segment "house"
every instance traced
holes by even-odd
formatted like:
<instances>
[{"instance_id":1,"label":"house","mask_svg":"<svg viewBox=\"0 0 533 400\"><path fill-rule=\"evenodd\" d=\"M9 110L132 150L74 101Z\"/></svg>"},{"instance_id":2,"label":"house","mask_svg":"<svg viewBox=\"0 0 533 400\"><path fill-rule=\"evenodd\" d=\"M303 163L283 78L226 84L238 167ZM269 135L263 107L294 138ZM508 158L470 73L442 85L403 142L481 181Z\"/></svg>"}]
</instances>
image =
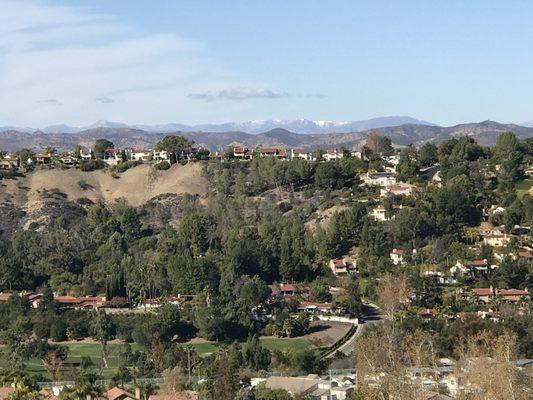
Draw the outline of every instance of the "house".
<instances>
[{"instance_id":1,"label":"house","mask_svg":"<svg viewBox=\"0 0 533 400\"><path fill-rule=\"evenodd\" d=\"M512 238L516 238L516 235L508 234L492 234L488 235L483 236L483 243L490 246L495 247L503 247L509 244Z\"/></svg>"},{"instance_id":2,"label":"house","mask_svg":"<svg viewBox=\"0 0 533 400\"><path fill-rule=\"evenodd\" d=\"M472 289L471 294L472 296L476 298L478 302L484 303L486 304L490 302L494 297L495 293L495 290L491 287L489 288L476 288Z\"/></svg>"},{"instance_id":3,"label":"house","mask_svg":"<svg viewBox=\"0 0 533 400\"><path fill-rule=\"evenodd\" d=\"M364 184L370 186L380 186L382 187L394 185L396 184L397 174L392 172L378 172L370 173L370 172L360 176Z\"/></svg>"},{"instance_id":4,"label":"house","mask_svg":"<svg viewBox=\"0 0 533 400\"><path fill-rule=\"evenodd\" d=\"M279 389L285 390L291 394L294 398L307 398L315 400L343 400L348 399L355 387L354 380L335 379L329 380L322 379L317 375L311 374L306 376L290 377L273 376L268 378L252 378L251 382L252 386L263 385L268 389L274 390Z\"/></svg>"},{"instance_id":5,"label":"house","mask_svg":"<svg viewBox=\"0 0 533 400\"><path fill-rule=\"evenodd\" d=\"M308 161L315 161L316 157L314 153L310 151L300 148L295 148L291 149L291 159L302 159Z\"/></svg>"},{"instance_id":6,"label":"house","mask_svg":"<svg viewBox=\"0 0 533 400\"><path fill-rule=\"evenodd\" d=\"M307 286L300 284L282 283L278 285L269 285L273 297L293 297L299 295L305 296L309 294L309 289Z\"/></svg>"},{"instance_id":7,"label":"house","mask_svg":"<svg viewBox=\"0 0 533 400\"><path fill-rule=\"evenodd\" d=\"M157 394L151 395L149 396L149 400L199 400L200 398L198 393L194 391L190 391L189 390L185 391L177 392L166 394Z\"/></svg>"},{"instance_id":8,"label":"house","mask_svg":"<svg viewBox=\"0 0 533 400\"><path fill-rule=\"evenodd\" d=\"M383 222L385 221L389 221L393 219L394 219L394 215L389 216L387 215L387 211L384 206L380 205L374 208L373 208L369 214L370 216L374 218L374 220Z\"/></svg>"},{"instance_id":9,"label":"house","mask_svg":"<svg viewBox=\"0 0 533 400\"><path fill-rule=\"evenodd\" d=\"M397 196L409 196L413 194L417 188L415 185L402 183L400 184L392 185L388 185L380 189L380 196L385 197L391 194Z\"/></svg>"},{"instance_id":10,"label":"house","mask_svg":"<svg viewBox=\"0 0 533 400\"><path fill-rule=\"evenodd\" d=\"M477 228L478 232L481 236L494 235L501 235L506 233L506 228L503 226L492 226L487 224L483 224Z\"/></svg>"},{"instance_id":11,"label":"house","mask_svg":"<svg viewBox=\"0 0 533 400\"><path fill-rule=\"evenodd\" d=\"M283 149L272 147L261 147L258 151L260 157L266 157L283 158L287 158L287 152Z\"/></svg>"},{"instance_id":12,"label":"house","mask_svg":"<svg viewBox=\"0 0 533 400\"><path fill-rule=\"evenodd\" d=\"M341 159L343 157L343 153L338 151L337 149L332 149L334 150L327 150L322 156L322 158L326 161L332 161Z\"/></svg>"},{"instance_id":13,"label":"house","mask_svg":"<svg viewBox=\"0 0 533 400\"><path fill-rule=\"evenodd\" d=\"M167 151L163 150L155 150L155 148L152 152L152 160L158 163L166 161L169 161L169 155Z\"/></svg>"},{"instance_id":14,"label":"house","mask_svg":"<svg viewBox=\"0 0 533 400\"><path fill-rule=\"evenodd\" d=\"M17 168L19 165L19 161L18 157L12 156L7 156L0 159L0 170L5 170Z\"/></svg>"},{"instance_id":15,"label":"house","mask_svg":"<svg viewBox=\"0 0 533 400\"><path fill-rule=\"evenodd\" d=\"M70 155L62 155L59 160L63 165L71 166L77 164L78 160L78 159Z\"/></svg>"},{"instance_id":16,"label":"house","mask_svg":"<svg viewBox=\"0 0 533 400\"><path fill-rule=\"evenodd\" d=\"M136 389L136 393L135 395L128 392L123 389L116 387L114 387L110 389L103 393L103 397L108 400L139 400L141 397L140 389L138 388Z\"/></svg>"},{"instance_id":17,"label":"house","mask_svg":"<svg viewBox=\"0 0 533 400\"><path fill-rule=\"evenodd\" d=\"M79 152L79 157L81 161L88 161L92 159L92 150L85 147L80 147Z\"/></svg>"},{"instance_id":18,"label":"house","mask_svg":"<svg viewBox=\"0 0 533 400\"><path fill-rule=\"evenodd\" d=\"M298 305L298 311L304 312L317 313L321 314L326 313L331 313L332 311L332 304L330 303L313 302L307 301L301 301Z\"/></svg>"},{"instance_id":19,"label":"house","mask_svg":"<svg viewBox=\"0 0 533 400\"><path fill-rule=\"evenodd\" d=\"M511 303L515 303L523 301L529 299L530 295L527 289L523 290L515 289L501 289L496 291L496 295L498 299L500 299L505 302Z\"/></svg>"},{"instance_id":20,"label":"house","mask_svg":"<svg viewBox=\"0 0 533 400\"><path fill-rule=\"evenodd\" d=\"M54 300L57 302L60 307L82 309L97 309L103 306L106 300L105 297L101 297L87 296L83 297L65 296L54 296Z\"/></svg>"},{"instance_id":21,"label":"house","mask_svg":"<svg viewBox=\"0 0 533 400\"><path fill-rule=\"evenodd\" d=\"M245 147L239 146L233 148L233 157L237 159L246 160L251 159L252 157L252 151L249 149Z\"/></svg>"},{"instance_id":22,"label":"house","mask_svg":"<svg viewBox=\"0 0 533 400\"><path fill-rule=\"evenodd\" d=\"M110 147L105 149L103 156L103 160L106 164L111 165L116 165L121 161L119 151L120 150Z\"/></svg>"},{"instance_id":23,"label":"house","mask_svg":"<svg viewBox=\"0 0 533 400\"><path fill-rule=\"evenodd\" d=\"M5 302L9 300L13 295L13 293L9 293L0 292L0 302Z\"/></svg>"},{"instance_id":24,"label":"house","mask_svg":"<svg viewBox=\"0 0 533 400\"><path fill-rule=\"evenodd\" d=\"M417 311L417 315L423 319L426 320L430 320L434 319L436 315L436 311L432 309L421 309Z\"/></svg>"},{"instance_id":25,"label":"house","mask_svg":"<svg viewBox=\"0 0 533 400\"><path fill-rule=\"evenodd\" d=\"M41 153L37 153L39 154L35 154L32 158L32 162L39 165L46 165L51 164L52 160L51 155L49 154Z\"/></svg>"},{"instance_id":26,"label":"house","mask_svg":"<svg viewBox=\"0 0 533 400\"><path fill-rule=\"evenodd\" d=\"M386 162L393 165L395 167L397 167L399 163L400 159L400 155L391 155L387 156L382 156L381 159Z\"/></svg>"},{"instance_id":27,"label":"house","mask_svg":"<svg viewBox=\"0 0 533 400\"><path fill-rule=\"evenodd\" d=\"M125 151L126 156L128 160L135 161L148 161L152 159L152 154L153 154L151 150L142 149L130 148L126 148Z\"/></svg>"},{"instance_id":28,"label":"house","mask_svg":"<svg viewBox=\"0 0 533 400\"><path fill-rule=\"evenodd\" d=\"M403 264L404 262L403 257L405 253L404 250L398 249L393 249L391 253L390 254L390 258L393 264L396 265Z\"/></svg>"},{"instance_id":29,"label":"house","mask_svg":"<svg viewBox=\"0 0 533 400\"><path fill-rule=\"evenodd\" d=\"M522 252L518 252L518 258L521 259L522 259L529 263L529 262L533 262L533 252L529 251L520 251Z\"/></svg>"},{"instance_id":30,"label":"house","mask_svg":"<svg viewBox=\"0 0 533 400\"><path fill-rule=\"evenodd\" d=\"M347 276L350 274L356 273L356 262L350 259L346 258L338 258L336 259L331 259L328 264L329 267L335 276L340 276L338 277Z\"/></svg>"}]
</instances>

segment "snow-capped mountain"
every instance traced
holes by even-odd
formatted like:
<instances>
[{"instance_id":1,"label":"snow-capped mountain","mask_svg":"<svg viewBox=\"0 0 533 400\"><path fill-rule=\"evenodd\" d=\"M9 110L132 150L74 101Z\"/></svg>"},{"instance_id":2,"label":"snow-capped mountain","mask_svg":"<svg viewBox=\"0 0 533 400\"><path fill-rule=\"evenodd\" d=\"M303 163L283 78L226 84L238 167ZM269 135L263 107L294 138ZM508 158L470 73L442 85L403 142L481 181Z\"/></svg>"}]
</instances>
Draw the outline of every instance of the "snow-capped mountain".
<instances>
[{"instance_id":1,"label":"snow-capped mountain","mask_svg":"<svg viewBox=\"0 0 533 400\"><path fill-rule=\"evenodd\" d=\"M276 119L239 122L230 122L219 124L204 124L190 125L174 123L150 125L144 124L128 124L103 120L98 121L90 125L81 127L75 127L63 124L59 124L46 127L39 131L46 133L77 133L85 130L99 128L110 128L114 129L125 128L139 129L148 132L168 133L173 132L196 132L200 131L209 132L224 132L235 131L256 134L278 128L285 129L295 133L307 133L311 134L328 133L340 133L357 132L366 130L407 124L424 125L436 125L429 122L406 116L388 116L358 121L346 121L312 120L306 119L284 120ZM0 130L8 130L0 128ZM19 130L13 127L12 129Z\"/></svg>"}]
</instances>

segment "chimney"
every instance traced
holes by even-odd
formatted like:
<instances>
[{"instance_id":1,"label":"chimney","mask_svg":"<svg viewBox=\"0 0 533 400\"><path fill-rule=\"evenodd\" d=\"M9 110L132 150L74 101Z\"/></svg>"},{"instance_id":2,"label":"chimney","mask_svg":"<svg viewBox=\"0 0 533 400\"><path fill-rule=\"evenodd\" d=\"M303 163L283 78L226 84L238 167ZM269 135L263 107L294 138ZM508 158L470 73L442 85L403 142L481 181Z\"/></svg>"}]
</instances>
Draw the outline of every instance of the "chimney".
<instances>
[{"instance_id":1,"label":"chimney","mask_svg":"<svg viewBox=\"0 0 533 400\"><path fill-rule=\"evenodd\" d=\"M141 391L140 387L137 386L135 389L135 397L140 400L141 398Z\"/></svg>"}]
</instances>

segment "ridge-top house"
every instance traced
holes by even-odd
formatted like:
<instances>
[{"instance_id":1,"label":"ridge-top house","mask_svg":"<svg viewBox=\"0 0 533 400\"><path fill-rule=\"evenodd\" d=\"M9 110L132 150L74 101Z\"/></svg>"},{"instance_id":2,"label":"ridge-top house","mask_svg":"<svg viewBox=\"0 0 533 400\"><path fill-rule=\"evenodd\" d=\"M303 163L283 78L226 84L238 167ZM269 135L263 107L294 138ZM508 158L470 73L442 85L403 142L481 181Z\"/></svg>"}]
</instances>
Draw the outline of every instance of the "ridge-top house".
<instances>
[{"instance_id":1,"label":"ridge-top house","mask_svg":"<svg viewBox=\"0 0 533 400\"><path fill-rule=\"evenodd\" d=\"M18 157L8 155L0 159L0 169L6 170L11 169L17 168L19 165L19 161Z\"/></svg>"},{"instance_id":2,"label":"ridge-top house","mask_svg":"<svg viewBox=\"0 0 533 400\"><path fill-rule=\"evenodd\" d=\"M335 276L340 277L349 276L347 275L353 274L357 272L356 265L356 261L348 258L338 258L336 259L331 259L328 264L329 267Z\"/></svg>"},{"instance_id":3,"label":"ridge-top house","mask_svg":"<svg viewBox=\"0 0 533 400\"><path fill-rule=\"evenodd\" d=\"M374 186L382 186L380 187L395 185L397 180L397 174L393 172L375 172L371 173L369 172L361 175L360 177L365 185Z\"/></svg>"},{"instance_id":4,"label":"ridge-top house","mask_svg":"<svg viewBox=\"0 0 533 400\"><path fill-rule=\"evenodd\" d=\"M510 243L511 239L515 238L518 236L511 234L488 234L490 235L485 235L483 238L483 243L489 246L494 247L502 247L506 246Z\"/></svg>"},{"instance_id":5,"label":"ridge-top house","mask_svg":"<svg viewBox=\"0 0 533 400\"><path fill-rule=\"evenodd\" d=\"M338 149L330 149L323 153L322 158L326 161L332 161L341 159L343 157L343 153L338 151Z\"/></svg>"},{"instance_id":6,"label":"ridge-top house","mask_svg":"<svg viewBox=\"0 0 533 400\"><path fill-rule=\"evenodd\" d=\"M52 159L50 154L42 153L37 153L39 154L35 154L32 159L32 162L38 165L46 165L51 164L52 160Z\"/></svg>"},{"instance_id":7,"label":"ridge-top house","mask_svg":"<svg viewBox=\"0 0 533 400\"><path fill-rule=\"evenodd\" d=\"M133 148L126 148L125 151L126 156L128 160L135 161L147 161L152 159L152 150L141 149Z\"/></svg>"},{"instance_id":8,"label":"ridge-top house","mask_svg":"<svg viewBox=\"0 0 533 400\"><path fill-rule=\"evenodd\" d=\"M317 159L316 158L315 154L311 151L301 148L292 148L291 151L291 159L301 159L309 161L314 161Z\"/></svg>"},{"instance_id":9,"label":"ridge-top house","mask_svg":"<svg viewBox=\"0 0 533 400\"><path fill-rule=\"evenodd\" d=\"M108 147L110 148L106 148L103 154L103 160L106 164L111 165L116 165L121 161L120 159L120 155L119 150L112 147Z\"/></svg>"},{"instance_id":10,"label":"ridge-top house","mask_svg":"<svg viewBox=\"0 0 533 400\"><path fill-rule=\"evenodd\" d=\"M251 159L252 157L252 151L248 148L241 146L235 146L237 147L233 147L233 157L237 159L246 160Z\"/></svg>"},{"instance_id":11,"label":"ridge-top house","mask_svg":"<svg viewBox=\"0 0 533 400\"><path fill-rule=\"evenodd\" d=\"M80 147L79 152L79 157L81 161L88 161L92 159L92 150L88 148L84 147Z\"/></svg>"},{"instance_id":12,"label":"ridge-top house","mask_svg":"<svg viewBox=\"0 0 533 400\"><path fill-rule=\"evenodd\" d=\"M285 149L278 148L274 147L260 147L258 151L260 157L271 157L283 159L281 158L287 158L287 153Z\"/></svg>"}]
</instances>

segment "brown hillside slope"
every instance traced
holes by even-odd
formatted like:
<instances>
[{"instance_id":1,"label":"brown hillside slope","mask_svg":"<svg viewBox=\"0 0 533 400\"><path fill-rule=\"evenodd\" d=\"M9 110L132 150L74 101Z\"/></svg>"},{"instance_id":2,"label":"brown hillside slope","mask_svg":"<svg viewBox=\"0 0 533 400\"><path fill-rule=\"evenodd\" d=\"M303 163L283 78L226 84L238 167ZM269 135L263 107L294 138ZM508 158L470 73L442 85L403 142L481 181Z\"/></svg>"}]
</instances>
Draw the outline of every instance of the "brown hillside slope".
<instances>
[{"instance_id":1,"label":"brown hillside slope","mask_svg":"<svg viewBox=\"0 0 533 400\"><path fill-rule=\"evenodd\" d=\"M75 169L66 170L52 169L43 169L28 173L26 177L15 180L3 180L4 186L0 190L0 201L10 200L16 205L29 211L40 203L43 192L52 191L63 193L70 202L84 197L96 202L102 201L108 203L124 197L131 205L139 206L156 196L167 193L182 194L186 193L203 195L206 191L205 182L201 175L201 164L189 164L185 166L175 165L169 170L165 171L156 170L152 165L143 165L130 169L114 178L110 172L104 171L83 172Z\"/></svg>"}]
</instances>

